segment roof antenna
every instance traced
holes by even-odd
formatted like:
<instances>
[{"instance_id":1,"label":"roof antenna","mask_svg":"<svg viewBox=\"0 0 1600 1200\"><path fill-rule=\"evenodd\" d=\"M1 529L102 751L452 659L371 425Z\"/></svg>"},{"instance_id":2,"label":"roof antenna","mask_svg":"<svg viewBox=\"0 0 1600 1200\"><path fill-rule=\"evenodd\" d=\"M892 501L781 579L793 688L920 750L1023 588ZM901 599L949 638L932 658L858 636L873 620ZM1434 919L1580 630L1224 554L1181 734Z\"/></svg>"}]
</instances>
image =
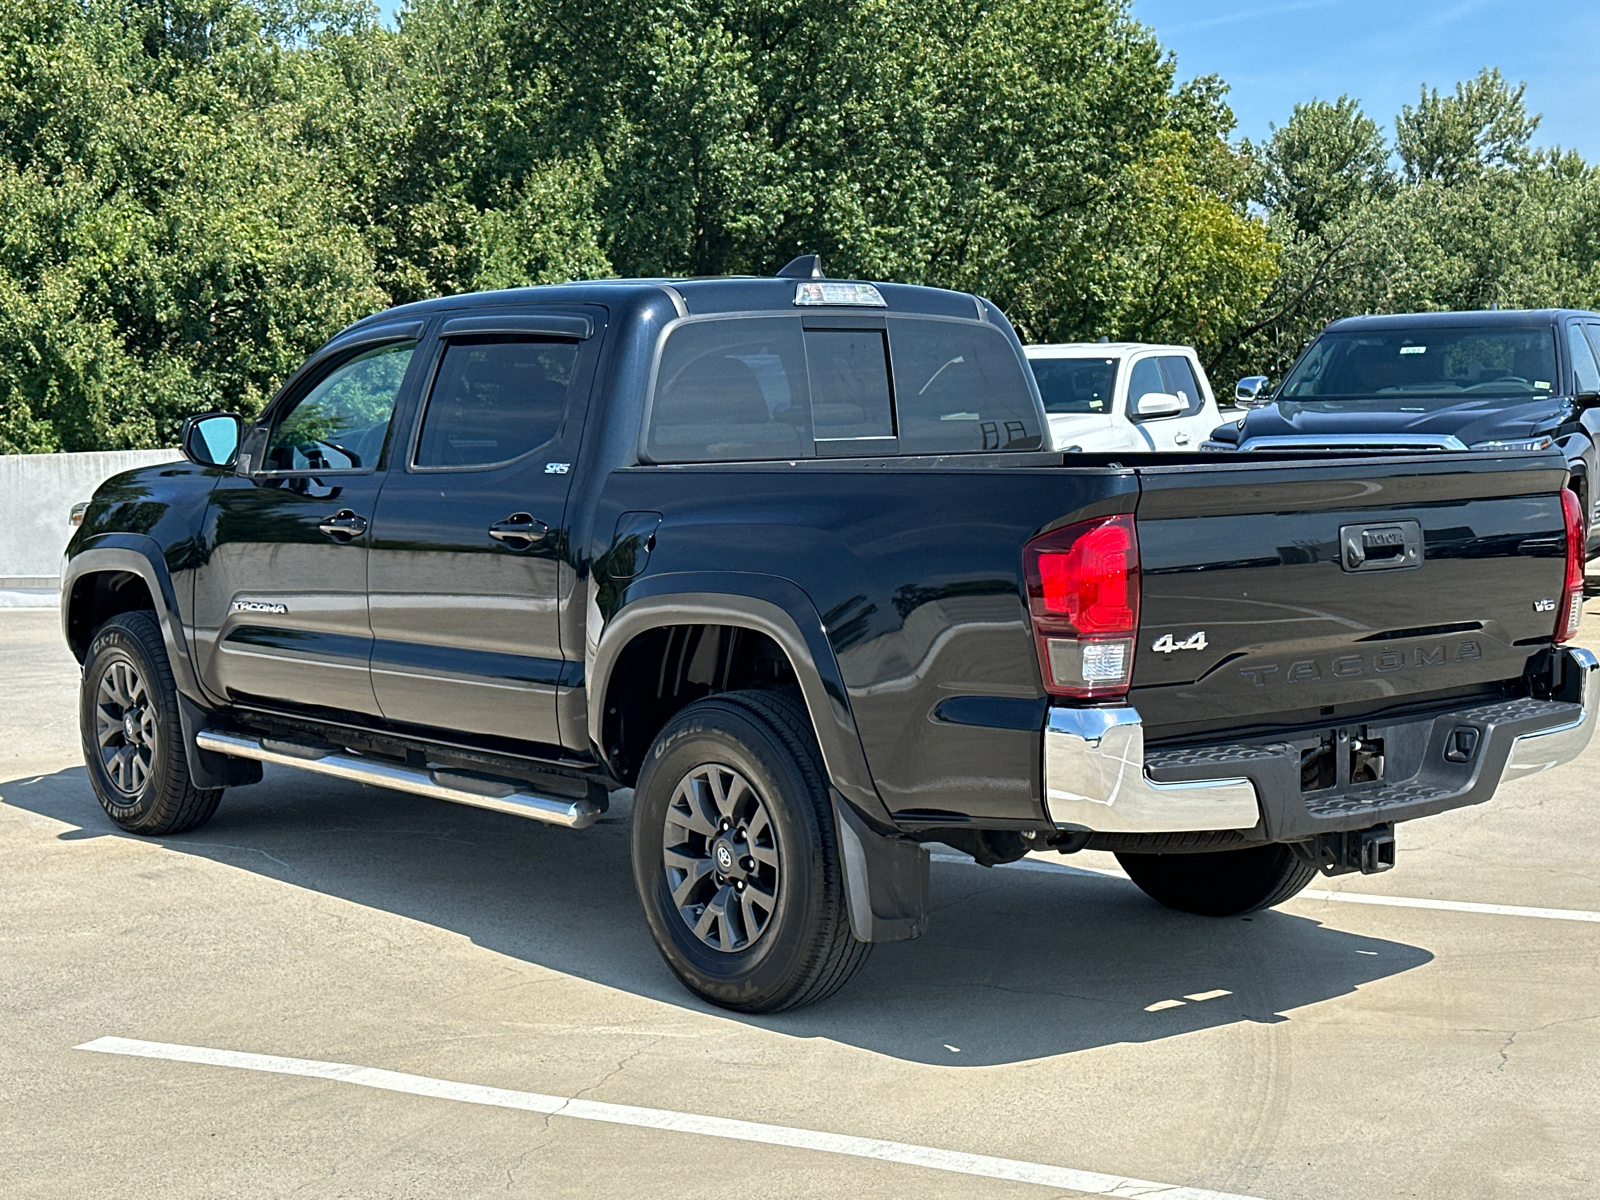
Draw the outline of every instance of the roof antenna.
<instances>
[{"instance_id":1,"label":"roof antenna","mask_svg":"<svg viewBox=\"0 0 1600 1200\"><path fill-rule=\"evenodd\" d=\"M1103 335L1098 338L1099 343L1104 344L1109 344L1109 336Z\"/></svg>"},{"instance_id":2,"label":"roof antenna","mask_svg":"<svg viewBox=\"0 0 1600 1200\"><path fill-rule=\"evenodd\" d=\"M797 279L820 279L825 278L819 254L803 254L793 259L777 273L777 277Z\"/></svg>"}]
</instances>

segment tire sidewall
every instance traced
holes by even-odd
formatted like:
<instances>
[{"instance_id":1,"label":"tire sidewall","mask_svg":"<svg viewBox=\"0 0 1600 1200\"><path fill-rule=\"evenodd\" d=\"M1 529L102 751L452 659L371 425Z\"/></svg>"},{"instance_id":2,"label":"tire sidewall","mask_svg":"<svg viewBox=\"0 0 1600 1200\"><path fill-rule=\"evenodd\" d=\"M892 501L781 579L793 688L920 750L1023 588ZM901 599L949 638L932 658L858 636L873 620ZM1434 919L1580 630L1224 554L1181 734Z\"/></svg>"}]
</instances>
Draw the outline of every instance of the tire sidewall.
<instances>
[{"instance_id":1,"label":"tire sidewall","mask_svg":"<svg viewBox=\"0 0 1600 1200\"><path fill-rule=\"evenodd\" d=\"M816 866L824 860L814 801L805 775L773 734L751 715L730 706L682 714L667 725L651 750L637 783L632 821L632 857L636 885L654 939L669 967L690 989L722 1006L767 1008L796 977L798 968L813 951L825 901L825 882ZM684 921L672 901L661 855L666 812L679 782L696 767L716 762L739 771L762 798L775 828L779 862L778 904L767 927L754 945L743 951L724 953L703 944Z\"/></svg>"},{"instance_id":2,"label":"tire sidewall","mask_svg":"<svg viewBox=\"0 0 1600 1200\"><path fill-rule=\"evenodd\" d=\"M136 630L114 618L95 633L86 654L80 700L80 725L86 769L101 805L116 825L135 831L150 819L160 800L171 769L170 759L178 740L173 702L163 684L163 674ZM158 739L149 774L139 795L130 801L113 785L105 770L95 730L97 700L101 678L113 663L120 660L129 660L142 679L154 708Z\"/></svg>"}]
</instances>

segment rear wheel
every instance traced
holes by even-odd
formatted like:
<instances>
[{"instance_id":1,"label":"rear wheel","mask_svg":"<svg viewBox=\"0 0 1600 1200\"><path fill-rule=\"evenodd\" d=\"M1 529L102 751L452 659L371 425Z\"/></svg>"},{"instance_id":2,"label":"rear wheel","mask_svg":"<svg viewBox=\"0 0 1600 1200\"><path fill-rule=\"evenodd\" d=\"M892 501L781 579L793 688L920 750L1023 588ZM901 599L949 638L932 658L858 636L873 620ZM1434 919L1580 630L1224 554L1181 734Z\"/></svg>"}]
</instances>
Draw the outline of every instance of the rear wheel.
<instances>
[{"instance_id":1,"label":"rear wheel","mask_svg":"<svg viewBox=\"0 0 1600 1200\"><path fill-rule=\"evenodd\" d=\"M112 617L97 630L86 653L80 702L81 733L88 778L104 810L120 828L143 835L160 836L187 831L205 823L213 814L222 795L222 789L200 790L191 785L178 711L178 699L159 626L151 613L137 610Z\"/></svg>"},{"instance_id":2,"label":"rear wheel","mask_svg":"<svg viewBox=\"0 0 1600 1200\"><path fill-rule=\"evenodd\" d=\"M771 1012L812 1003L830 996L864 964L871 945L854 939L845 901L841 859L828 788L805 708L785 697L768 692L733 692L710 697L684 708L661 732L649 753L635 791L631 846L635 879L652 934L669 968L690 991L713 1004L743 1012Z\"/></svg>"},{"instance_id":3,"label":"rear wheel","mask_svg":"<svg viewBox=\"0 0 1600 1200\"><path fill-rule=\"evenodd\" d=\"M1245 914L1282 903L1300 892L1317 876L1316 868L1304 862L1285 844L1271 844L1217 852L1164 854L1117 853L1116 857L1136 885L1156 901L1170 908L1200 915L1224 917Z\"/></svg>"}]
</instances>

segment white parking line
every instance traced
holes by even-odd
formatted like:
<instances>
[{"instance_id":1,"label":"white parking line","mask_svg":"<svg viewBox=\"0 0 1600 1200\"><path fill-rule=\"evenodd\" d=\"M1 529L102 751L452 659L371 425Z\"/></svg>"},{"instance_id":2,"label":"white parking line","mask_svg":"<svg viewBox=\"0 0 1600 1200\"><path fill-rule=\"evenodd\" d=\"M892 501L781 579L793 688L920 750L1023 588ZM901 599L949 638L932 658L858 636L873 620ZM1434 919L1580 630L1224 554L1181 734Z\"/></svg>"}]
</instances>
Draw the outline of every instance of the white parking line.
<instances>
[{"instance_id":1,"label":"white parking line","mask_svg":"<svg viewBox=\"0 0 1600 1200\"><path fill-rule=\"evenodd\" d=\"M1600 923L1600 912L1416 898L1342 892L1308 890L1298 894L1300 898L1394 907L1428 909L1445 911L1595 923Z\"/></svg>"},{"instance_id":2,"label":"white parking line","mask_svg":"<svg viewBox=\"0 0 1600 1200\"><path fill-rule=\"evenodd\" d=\"M1293 898L1394 907L1593 923L1600 923L1600 912L1594 911L1522 906L1354 893L1322 890L1305 890ZM997 869L1021 870L1106 879L1128 880L1126 873L1107 869L1080 867L1025 858L1014 862L997 865ZM962 855L937 853L930 856L934 862L976 865L973 859Z\"/></svg>"},{"instance_id":3,"label":"white parking line","mask_svg":"<svg viewBox=\"0 0 1600 1200\"><path fill-rule=\"evenodd\" d=\"M320 1079L383 1090L607 1123L767 1144L903 1164L933 1170L1034 1184L1093 1195L1156 1200L1250 1200L1254 1198L1204 1189L1157 1183L1102 1173L896 1142L702 1115L503 1089L351 1065L103 1036L75 1049Z\"/></svg>"}]
</instances>

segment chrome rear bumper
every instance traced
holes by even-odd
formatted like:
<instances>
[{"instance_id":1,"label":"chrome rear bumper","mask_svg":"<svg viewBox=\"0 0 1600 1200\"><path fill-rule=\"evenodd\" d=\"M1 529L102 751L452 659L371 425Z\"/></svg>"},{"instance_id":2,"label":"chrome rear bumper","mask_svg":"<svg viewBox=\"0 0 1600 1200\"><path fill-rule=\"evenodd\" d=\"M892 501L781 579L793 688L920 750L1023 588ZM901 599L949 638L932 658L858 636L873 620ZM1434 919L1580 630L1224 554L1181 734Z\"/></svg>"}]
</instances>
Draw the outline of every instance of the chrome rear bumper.
<instances>
[{"instance_id":1,"label":"chrome rear bumper","mask_svg":"<svg viewBox=\"0 0 1600 1200\"><path fill-rule=\"evenodd\" d=\"M1570 762L1587 747L1600 720L1600 660L1586 649L1563 649L1558 700L1483 704L1430 718L1440 728L1416 776L1386 784L1357 785L1341 795L1300 792L1300 751L1290 744L1251 746L1233 744L1146 755L1142 720L1136 708L1050 708L1044 732L1043 777L1047 814L1057 827L1103 833L1141 834L1264 829L1269 838L1303 837L1318 828L1408 819L1487 800L1500 784ZM1442 739L1457 725L1480 730L1483 743L1471 762L1444 762ZM1151 778L1152 764L1164 774L1191 776L1180 783Z\"/></svg>"},{"instance_id":2,"label":"chrome rear bumper","mask_svg":"<svg viewBox=\"0 0 1600 1200\"><path fill-rule=\"evenodd\" d=\"M1167 784L1154 782L1146 775L1142 718L1133 707L1080 709L1051 707L1044 735L1044 776L1047 812L1056 826L1100 832L1143 833L1250 829L1259 822L1259 807L1255 786L1245 777Z\"/></svg>"},{"instance_id":3,"label":"chrome rear bumper","mask_svg":"<svg viewBox=\"0 0 1600 1200\"><path fill-rule=\"evenodd\" d=\"M1576 680L1568 685L1568 690L1580 707L1573 720L1554 728L1517 737L1514 741L1500 782L1524 778L1570 761L1578 756L1588 745L1594 733L1600 708L1600 660L1588 650L1578 647L1566 648L1565 670L1576 674Z\"/></svg>"}]
</instances>

